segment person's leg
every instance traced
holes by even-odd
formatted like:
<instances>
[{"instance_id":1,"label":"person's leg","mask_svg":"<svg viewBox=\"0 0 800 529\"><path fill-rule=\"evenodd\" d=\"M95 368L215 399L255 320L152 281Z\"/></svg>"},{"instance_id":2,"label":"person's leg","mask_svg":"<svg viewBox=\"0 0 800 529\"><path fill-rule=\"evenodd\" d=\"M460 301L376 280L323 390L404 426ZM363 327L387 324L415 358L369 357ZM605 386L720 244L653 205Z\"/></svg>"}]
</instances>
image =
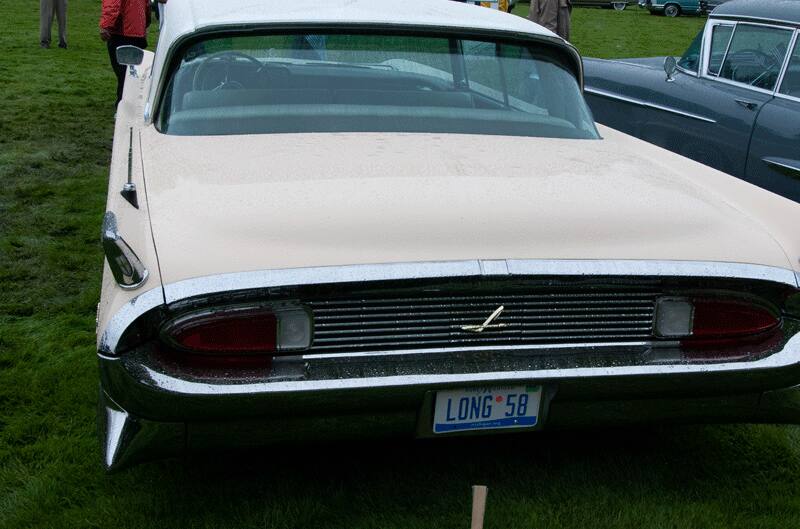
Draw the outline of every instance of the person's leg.
<instances>
[{"instance_id":1,"label":"person's leg","mask_svg":"<svg viewBox=\"0 0 800 529\"><path fill-rule=\"evenodd\" d=\"M128 45L136 46L142 49L146 49L148 44L145 37L129 37L113 35L107 44L109 56L111 64L117 79L117 95L116 104L118 104L122 97L126 75L127 67L118 63L116 56L116 50L119 46Z\"/></svg>"},{"instance_id":2,"label":"person's leg","mask_svg":"<svg viewBox=\"0 0 800 529\"><path fill-rule=\"evenodd\" d=\"M45 48L50 47L51 37L51 33L53 14L53 0L40 0L40 45Z\"/></svg>"},{"instance_id":3,"label":"person's leg","mask_svg":"<svg viewBox=\"0 0 800 529\"><path fill-rule=\"evenodd\" d=\"M58 22L59 38L59 47L64 48L68 47L66 38L67 34L66 28L67 20L67 0L55 0L55 10Z\"/></svg>"},{"instance_id":4,"label":"person's leg","mask_svg":"<svg viewBox=\"0 0 800 529\"><path fill-rule=\"evenodd\" d=\"M118 64L116 56L116 48L122 44L120 41L123 38L113 34L107 42L107 46L111 65L117 80L116 100L115 105L117 105L121 99L124 85L125 73L125 66Z\"/></svg>"}]
</instances>

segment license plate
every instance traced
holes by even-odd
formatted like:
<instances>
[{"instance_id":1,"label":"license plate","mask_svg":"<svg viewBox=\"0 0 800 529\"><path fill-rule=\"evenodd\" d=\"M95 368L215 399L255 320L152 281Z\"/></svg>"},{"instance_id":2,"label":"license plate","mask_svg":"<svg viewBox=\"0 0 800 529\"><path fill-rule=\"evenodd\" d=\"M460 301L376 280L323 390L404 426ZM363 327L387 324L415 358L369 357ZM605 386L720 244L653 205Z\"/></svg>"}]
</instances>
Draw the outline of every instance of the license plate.
<instances>
[{"instance_id":1,"label":"license plate","mask_svg":"<svg viewBox=\"0 0 800 529\"><path fill-rule=\"evenodd\" d=\"M493 429L518 428L529 428L537 425L541 399L541 386L515 386L508 387L474 388L455 390L439 391L436 395L433 430L434 433L444 433L460 431Z\"/></svg>"}]
</instances>

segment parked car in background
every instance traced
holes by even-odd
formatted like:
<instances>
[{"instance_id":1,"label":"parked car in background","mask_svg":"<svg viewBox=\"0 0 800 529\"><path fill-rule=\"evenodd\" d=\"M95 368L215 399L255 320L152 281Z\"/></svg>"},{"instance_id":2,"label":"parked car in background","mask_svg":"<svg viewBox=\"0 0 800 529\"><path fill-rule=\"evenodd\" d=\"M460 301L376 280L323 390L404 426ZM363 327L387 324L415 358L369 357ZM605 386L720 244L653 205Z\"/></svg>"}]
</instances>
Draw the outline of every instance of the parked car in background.
<instances>
[{"instance_id":1,"label":"parked car in background","mask_svg":"<svg viewBox=\"0 0 800 529\"><path fill-rule=\"evenodd\" d=\"M709 13L719 6L725 3L730 0L700 0L701 10L705 13Z\"/></svg>"},{"instance_id":2,"label":"parked car in background","mask_svg":"<svg viewBox=\"0 0 800 529\"><path fill-rule=\"evenodd\" d=\"M618 1L610 0L572 0L572 5L578 7L601 7L612 8L619 11L624 10L629 5L635 5L637 0L616 0Z\"/></svg>"},{"instance_id":3,"label":"parked car in background","mask_svg":"<svg viewBox=\"0 0 800 529\"><path fill-rule=\"evenodd\" d=\"M641 422L710 421L800 422L796 386L800 381L800 268L799 205L673 153L595 123L582 94L582 61L575 47L524 18L444 0L356 0L334 3L315 0L183 0L165 3L155 55L127 46L117 56L129 69L117 117L101 242L106 256L97 325L100 380L99 420L105 466L113 470L144 459L205 449L322 439L399 435L424 438Z\"/></svg>"},{"instance_id":4,"label":"parked car in background","mask_svg":"<svg viewBox=\"0 0 800 529\"><path fill-rule=\"evenodd\" d=\"M682 15L698 15L703 13L703 7L700 0L644 0L644 6L652 14L661 14L670 17L676 17Z\"/></svg>"},{"instance_id":5,"label":"parked car in background","mask_svg":"<svg viewBox=\"0 0 800 529\"><path fill-rule=\"evenodd\" d=\"M588 59L584 61L586 80L586 97L597 121L684 155L800 202L800 28L800 2L793 0L732 0L713 10L704 29L697 36L680 59L660 58L608 60Z\"/></svg>"}]
</instances>

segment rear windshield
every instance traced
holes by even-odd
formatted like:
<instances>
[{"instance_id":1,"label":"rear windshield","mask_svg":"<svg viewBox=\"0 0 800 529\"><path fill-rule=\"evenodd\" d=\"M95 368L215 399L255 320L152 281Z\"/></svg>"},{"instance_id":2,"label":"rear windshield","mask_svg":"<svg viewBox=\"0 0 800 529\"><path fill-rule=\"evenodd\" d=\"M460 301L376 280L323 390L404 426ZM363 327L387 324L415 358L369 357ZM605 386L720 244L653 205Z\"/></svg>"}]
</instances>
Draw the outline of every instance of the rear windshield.
<instances>
[{"instance_id":1,"label":"rear windshield","mask_svg":"<svg viewBox=\"0 0 800 529\"><path fill-rule=\"evenodd\" d=\"M412 132L490 134L597 139L598 135L573 73L545 48L540 50L506 43L443 37L349 34L284 34L256 36L238 36L205 40L188 47L171 75L157 122L161 132L177 135L210 135L321 132Z\"/></svg>"}]
</instances>

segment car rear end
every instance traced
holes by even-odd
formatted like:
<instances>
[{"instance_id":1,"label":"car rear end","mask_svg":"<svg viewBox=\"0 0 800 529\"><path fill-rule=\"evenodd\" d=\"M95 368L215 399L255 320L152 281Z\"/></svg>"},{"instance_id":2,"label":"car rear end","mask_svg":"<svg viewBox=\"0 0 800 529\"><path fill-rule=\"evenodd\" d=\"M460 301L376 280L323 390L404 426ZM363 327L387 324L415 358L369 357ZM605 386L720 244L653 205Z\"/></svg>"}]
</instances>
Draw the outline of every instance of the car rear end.
<instances>
[{"instance_id":1,"label":"car rear end","mask_svg":"<svg viewBox=\"0 0 800 529\"><path fill-rule=\"evenodd\" d=\"M109 332L100 355L103 417L109 469L147 458L224 446L244 446L283 441L399 435L436 438L467 433L496 433L583 426L684 421L799 421L790 390L800 379L800 339L797 319L800 299L794 274L763 267L703 263L525 262L504 261L373 267L347 267L287 273L268 282L254 274L189 282L173 290L187 295L138 315L131 321L115 320L125 329L117 336Z\"/></svg>"},{"instance_id":2,"label":"car rear end","mask_svg":"<svg viewBox=\"0 0 800 529\"><path fill-rule=\"evenodd\" d=\"M790 389L800 380L798 281L773 233L732 204L700 186L708 169L666 170L677 157L645 163L642 158L599 136L581 94L581 61L574 49L550 34L447 27L447 18L421 27L363 21L343 27L334 21L309 29L285 22L275 31L263 23L221 25L175 37L174 58L156 54L153 121L135 133L125 129L129 173L141 180L143 221L131 219L132 206L119 207L110 240L99 322L100 422L106 467L115 470L138 461L193 451L287 441L395 435L422 438L642 422L687 421L798 421ZM136 254L152 279L128 285ZM508 15L443 3L436 8L502 17ZM528 149L521 155L507 150L510 139ZM362 2L359 17L375 7ZM246 4L259 18L263 8Z\"/></svg>"}]
</instances>

